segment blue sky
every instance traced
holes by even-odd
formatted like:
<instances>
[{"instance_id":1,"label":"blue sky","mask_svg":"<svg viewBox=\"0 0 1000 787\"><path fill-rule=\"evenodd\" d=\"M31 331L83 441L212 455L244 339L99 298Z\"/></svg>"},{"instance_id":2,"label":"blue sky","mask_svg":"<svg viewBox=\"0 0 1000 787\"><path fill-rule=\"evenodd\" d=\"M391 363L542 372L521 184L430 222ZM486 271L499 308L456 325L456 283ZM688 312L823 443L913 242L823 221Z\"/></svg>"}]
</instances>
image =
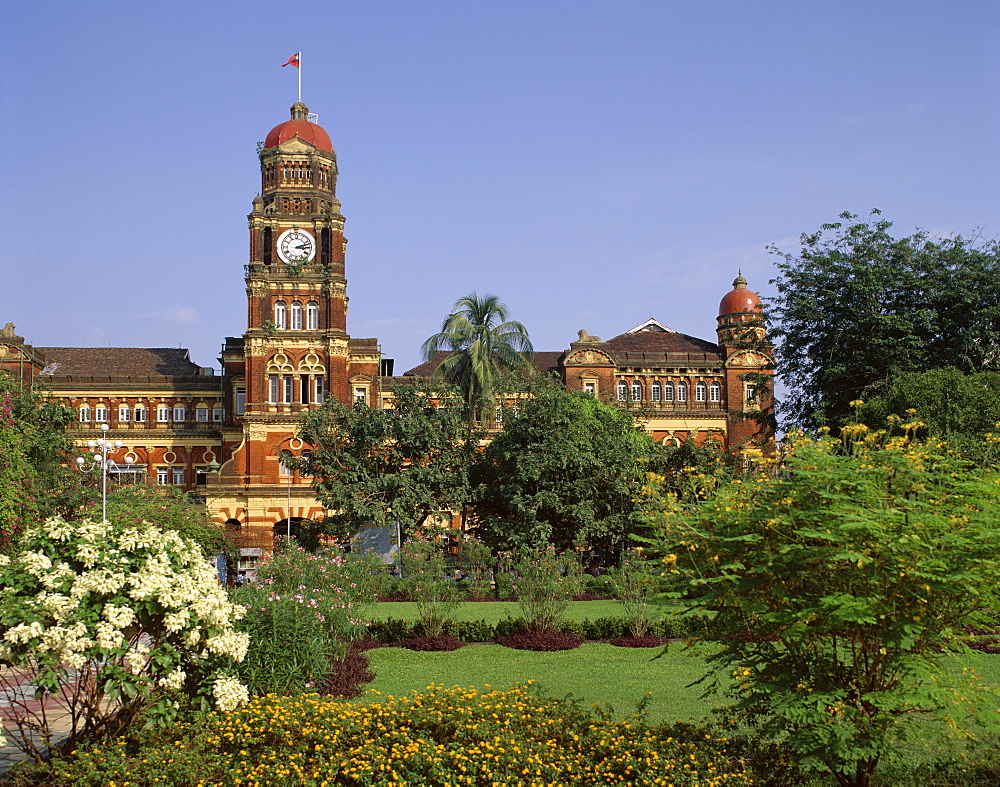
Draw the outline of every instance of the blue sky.
<instances>
[{"instance_id":1,"label":"blue sky","mask_svg":"<svg viewBox=\"0 0 1000 787\"><path fill-rule=\"evenodd\" d=\"M717 306L741 266L752 287L765 296L774 273L768 243L794 251L798 237L847 210L862 214L877 206L902 235L919 226L937 232L1000 234L1000 5L993 0L878 2L611 2L401 2L48 2L7 3L0 28L0 317L35 345L188 347L201 365L214 365L222 339L245 330L246 215L260 186L255 144L287 116L296 95L295 71L279 67L294 51L303 50L303 98L332 137L341 169L338 193L347 219L349 330L356 337L377 337L399 372L419 363L419 343L436 330L456 299L472 291L498 293L543 351L565 349L581 327L607 339L653 316L677 330L712 340Z\"/></svg>"}]
</instances>

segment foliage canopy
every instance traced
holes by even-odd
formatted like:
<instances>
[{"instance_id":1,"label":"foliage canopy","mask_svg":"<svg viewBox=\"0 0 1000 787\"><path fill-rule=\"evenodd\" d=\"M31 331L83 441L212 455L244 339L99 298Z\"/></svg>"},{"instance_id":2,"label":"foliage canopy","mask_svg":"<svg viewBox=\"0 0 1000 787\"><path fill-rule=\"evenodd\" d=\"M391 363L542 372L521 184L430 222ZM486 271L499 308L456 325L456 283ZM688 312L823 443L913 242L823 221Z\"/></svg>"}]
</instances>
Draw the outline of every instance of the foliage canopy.
<instances>
[{"instance_id":1,"label":"foliage canopy","mask_svg":"<svg viewBox=\"0 0 1000 787\"><path fill-rule=\"evenodd\" d=\"M818 232L802 234L799 253L787 253L772 247L780 274L773 282L778 291L767 312L779 345L776 350L777 374L791 391L785 403L786 415L792 423L805 428L836 427L850 420L850 401L864 397L869 386L890 381L898 374L954 366L965 374L1000 369L1000 247L996 242L958 236L940 238L923 231L897 239L890 234L891 224L874 211L865 221L850 213L840 214L841 221L823 225Z\"/></svg>"}]
</instances>

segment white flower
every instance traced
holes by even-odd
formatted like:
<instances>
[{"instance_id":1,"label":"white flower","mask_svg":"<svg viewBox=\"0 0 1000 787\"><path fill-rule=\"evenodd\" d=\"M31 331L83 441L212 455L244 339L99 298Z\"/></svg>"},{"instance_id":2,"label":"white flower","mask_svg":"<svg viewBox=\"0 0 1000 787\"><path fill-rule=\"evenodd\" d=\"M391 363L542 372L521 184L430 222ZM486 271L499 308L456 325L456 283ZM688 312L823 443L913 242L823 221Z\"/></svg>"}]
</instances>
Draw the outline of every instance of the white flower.
<instances>
[{"instance_id":1,"label":"white flower","mask_svg":"<svg viewBox=\"0 0 1000 787\"><path fill-rule=\"evenodd\" d=\"M105 621L99 621L96 625L96 642L99 647L105 649L112 649L118 646L122 640L122 636L120 630L111 624Z\"/></svg>"},{"instance_id":2,"label":"white flower","mask_svg":"<svg viewBox=\"0 0 1000 787\"><path fill-rule=\"evenodd\" d=\"M230 631L207 639L205 645L208 651L213 654L229 656L238 662L242 662L245 657L249 643L249 635L245 633L239 633Z\"/></svg>"},{"instance_id":3,"label":"white flower","mask_svg":"<svg viewBox=\"0 0 1000 787\"><path fill-rule=\"evenodd\" d=\"M52 565L50 558L42 552L25 552L19 557L19 561L29 573L38 578L43 571L50 569Z\"/></svg>"},{"instance_id":4,"label":"white flower","mask_svg":"<svg viewBox=\"0 0 1000 787\"><path fill-rule=\"evenodd\" d=\"M25 644L36 637L41 637L44 631L43 624L37 620L29 624L20 623L7 631L4 635L4 639L9 642L17 644Z\"/></svg>"},{"instance_id":5,"label":"white flower","mask_svg":"<svg viewBox=\"0 0 1000 787\"><path fill-rule=\"evenodd\" d=\"M212 691L215 699L217 709L225 713L233 710L249 701L249 693L247 687L234 677L222 677L215 680Z\"/></svg>"},{"instance_id":6,"label":"white flower","mask_svg":"<svg viewBox=\"0 0 1000 787\"><path fill-rule=\"evenodd\" d=\"M135 613L130 607L124 606L117 606L109 604L104 607L103 614L104 618L113 626L118 629L125 629L135 621Z\"/></svg>"},{"instance_id":7,"label":"white flower","mask_svg":"<svg viewBox=\"0 0 1000 787\"><path fill-rule=\"evenodd\" d=\"M187 676L185 672L179 667L175 667L169 674L158 681L160 686L169 690L177 690L181 689Z\"/></svg>"}]
</instances>

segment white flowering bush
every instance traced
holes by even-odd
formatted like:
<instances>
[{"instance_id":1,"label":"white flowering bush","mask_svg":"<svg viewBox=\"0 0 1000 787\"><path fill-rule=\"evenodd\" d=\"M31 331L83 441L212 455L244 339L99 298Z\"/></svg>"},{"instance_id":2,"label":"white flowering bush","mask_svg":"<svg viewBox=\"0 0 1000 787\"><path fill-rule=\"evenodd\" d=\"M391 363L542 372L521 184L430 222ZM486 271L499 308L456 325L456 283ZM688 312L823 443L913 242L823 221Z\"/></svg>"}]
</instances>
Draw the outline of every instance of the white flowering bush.
<instances>
[{"instance_id":1,"label":"white flowering bush","mask_svg":"<svg viewBox=\"0 0 1000 787\"><path fill-rule=\"evenodd\" d=\"M184 705L230 711L248 700L247 690L234 676L233 664L244 660L249 638L234 627L245 610L229 601L212 565L205 560L198 546L173 532L145 526L141 530L105 522L69 522L55 518L26 529L20 554L12 559L0 557L0 686L0 693L10 706L9 738L31 757L41 762L54 752L53 729L69 730L61 748L71 750L80 740L119 733L144 709L150 719L169 722Z\"/></svg>"}]
</instances>

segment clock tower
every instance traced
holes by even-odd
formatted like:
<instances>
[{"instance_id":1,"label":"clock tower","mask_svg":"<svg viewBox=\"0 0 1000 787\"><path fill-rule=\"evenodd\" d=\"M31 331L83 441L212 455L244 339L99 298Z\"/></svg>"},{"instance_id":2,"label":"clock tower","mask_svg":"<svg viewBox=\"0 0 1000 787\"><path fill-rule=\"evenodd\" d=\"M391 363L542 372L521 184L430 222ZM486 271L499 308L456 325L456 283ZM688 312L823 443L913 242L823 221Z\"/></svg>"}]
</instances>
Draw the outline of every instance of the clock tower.
<instances>
[{"instance_id":1,"label":"clock tower","mask_svg":"<svg viewBox=\"0 0 1000 787\"><path fill-rule=\"evenodd\" d=\"M213 503L230 526L241 526L241 542L269 549L272 535L295 531L301 519L321 519L325 512L313 496L309 481L279 464L279 453L284 450L298 456L307 448L296 436L302 416L332 396L343 403L358 399L377 403L380 355L376 339L352 339L347 332L344 218L336 195L337 159L328 133L311 119L306 105L297 101L291 108L291 118L271 129L259 150L261 187L249 215L249 261L245 268L248 328L241 338L227 338L222 357L226 382L228 459L218 475L223 497Z\"/></svg>"}]
</instances>

